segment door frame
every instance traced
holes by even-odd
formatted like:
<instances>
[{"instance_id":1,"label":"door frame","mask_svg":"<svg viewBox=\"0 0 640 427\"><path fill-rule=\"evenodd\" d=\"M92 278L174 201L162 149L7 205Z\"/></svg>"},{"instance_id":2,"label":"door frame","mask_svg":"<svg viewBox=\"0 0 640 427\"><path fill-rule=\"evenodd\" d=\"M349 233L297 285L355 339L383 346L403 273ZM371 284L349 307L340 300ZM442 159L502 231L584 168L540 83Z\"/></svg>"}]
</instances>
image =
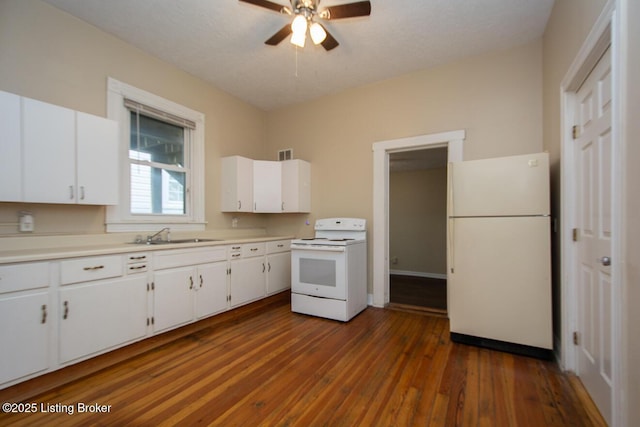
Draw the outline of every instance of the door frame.
<instances>
[{"instance_id":1,"label":"door frame","mask_svg":"<svg viewBox=\"0 0 640 427\"><path fill-rule=\"evenodd\" d=\"M578 289L577 284L578 251L573 242L573 229L577 224L577 195L578 184L576 175L575 152L572 135L572 127L574 123L574 108L577 91L607 48L611 48L612 60L612 195L612 246L611 257L614 261L612 265L613 307L613 334L612 338L613 348L612 418L613 426L624 425L624 417L626 404L623 398L622 379L623 366L621 333L623 308L621 287L622 282L622 231L623 163L621 141L621 125L620 120L622 108L621 68L623 51L620 45L620 18L616 0L609 0L605 6L567 72L561 83L561 105L560 115L561 137L561 279L561 337L559 362L563 369L577 372L579 354L572 338L573 332L577 330L579 323Z\"/></svg>"},{"instance_id":2,"label":"door frame","mask_svg":"<svg viewBox=\"0 0 640 427\"><path fill-rule=\"evenodd\" d=\"M373 236L373 263L372 267L373 281L373 307L383 307L389 303L389 158L392 153L444 147L448 147L448 162L463 161L463 143L466 136L466 130L453 131L377 142L373 144Z\"/></svg>"}]
</instances>

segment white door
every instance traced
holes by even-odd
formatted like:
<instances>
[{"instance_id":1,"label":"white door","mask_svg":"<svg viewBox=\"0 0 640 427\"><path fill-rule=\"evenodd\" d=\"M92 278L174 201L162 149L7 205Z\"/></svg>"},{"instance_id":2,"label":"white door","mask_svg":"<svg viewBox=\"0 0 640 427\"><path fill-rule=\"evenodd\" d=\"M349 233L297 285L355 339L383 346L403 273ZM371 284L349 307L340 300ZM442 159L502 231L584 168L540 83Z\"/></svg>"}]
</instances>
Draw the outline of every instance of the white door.
<instances>
[{"instance_id":1,"label":"white door","mask_svg":"<svg viewBox=\"0 0 640 427\"><path fill-rule=\"evenodd\" d=\"M583 383L605 419L611 424L612 407L613 355L612 340L613 336L612 305L614 301L610 267L612 202L611 198L612 182L611 153L612 149L611 126L611 56L609 48L577 93L575 111L577 138L575 139L577 196L577 241L579 258L577 267L578 305L578 342L579 350L578 373Z\"/></svg>"}]
</instances>

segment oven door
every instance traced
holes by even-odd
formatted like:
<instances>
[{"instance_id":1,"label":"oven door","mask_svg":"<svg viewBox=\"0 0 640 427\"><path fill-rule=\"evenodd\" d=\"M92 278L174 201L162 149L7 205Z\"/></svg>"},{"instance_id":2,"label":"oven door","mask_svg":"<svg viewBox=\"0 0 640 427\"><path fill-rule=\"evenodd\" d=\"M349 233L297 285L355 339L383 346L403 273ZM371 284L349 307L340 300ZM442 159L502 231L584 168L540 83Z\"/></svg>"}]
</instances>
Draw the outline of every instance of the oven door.
<instances>
[{"instance_id":1,"label":"oven door","mask_svg":"<svg viewBox=\"0 0 640 427\"><path fill-rule=\"evenodd\" d=\"M292 292L299 294L335 299L346 300L346 275L345 266L346 255L344 246L316 246L310 245L304 248L292 248Z\"/></svg>"}]
</instances>

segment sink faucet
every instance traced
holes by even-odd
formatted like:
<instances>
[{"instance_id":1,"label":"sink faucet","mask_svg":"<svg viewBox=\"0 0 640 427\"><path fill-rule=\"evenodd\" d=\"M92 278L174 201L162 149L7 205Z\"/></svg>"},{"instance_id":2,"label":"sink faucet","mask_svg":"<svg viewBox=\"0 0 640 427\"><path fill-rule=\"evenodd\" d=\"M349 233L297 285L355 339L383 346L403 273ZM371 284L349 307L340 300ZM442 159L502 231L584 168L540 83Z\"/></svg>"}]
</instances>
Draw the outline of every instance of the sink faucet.
<instances>
[{"instance_id":1,"label":"sink faucet","mask_svg":"<svg viewBox=\"0 0 640 427\"><path fill-rule=\"evenodd\" d=\"M166 227L164 228L152 235L148 235L147 238L147 243L149 243L162 233L166 231L167 233L167 241L169 241L171 240L170 235L170 227Z\"/></svg>"}]
</instances>

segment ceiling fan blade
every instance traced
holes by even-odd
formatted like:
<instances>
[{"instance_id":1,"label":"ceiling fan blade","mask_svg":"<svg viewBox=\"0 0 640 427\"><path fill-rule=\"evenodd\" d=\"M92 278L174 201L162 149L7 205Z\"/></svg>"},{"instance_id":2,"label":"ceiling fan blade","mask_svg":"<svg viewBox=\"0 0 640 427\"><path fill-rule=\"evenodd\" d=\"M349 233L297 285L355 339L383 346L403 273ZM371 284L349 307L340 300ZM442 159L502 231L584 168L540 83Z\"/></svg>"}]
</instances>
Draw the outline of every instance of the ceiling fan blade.
<instances>
[{"instance_id":1,"label":"ceiling fan blade","mask_svg":"<svg viewBox=\"0 0 640 427\"><path fill-rule=\"evenodd\" d=\"M322 26L326 33L326 37L321 43L322 46L328 51L333 49L339 45L338 41L328 32L324 26Z\"/></svg>"},{"instance_id":2,"label":"ceiling fan blade","mask_svg":"<svg viewBox=\"0 0 640 427\"><path fill-rule=\"evenodd\" d=\"M261 7L269 9L277 12L286 13L287 7L267 0L239 0L239 1L255 5Z\"/></svg>"},{"instance_id":3,"label":"ceiling fan blade","mask_svg":"<svg viewBox=\"0 0 640 427\"><path fill-rule=\"evenodd\" d=\"M266 44L274 46L278 44L288 36L292 32L290 23L288 24L281 28L281 29L265 42L265 44Z\"/></svg>"},{"instance_id":4,"label":"ceiling fan blade","mask_svg":"<svg viewBox=\"0 0 640 427\"><path fill-rule=\"evenodd\" d=\"M330 20L348 18L352 17L367 16L371 14L371 5L370 1L361 1L342 5L330 6L321 11L320 16L325 19Z\"/></svg>"}]
</instances>

